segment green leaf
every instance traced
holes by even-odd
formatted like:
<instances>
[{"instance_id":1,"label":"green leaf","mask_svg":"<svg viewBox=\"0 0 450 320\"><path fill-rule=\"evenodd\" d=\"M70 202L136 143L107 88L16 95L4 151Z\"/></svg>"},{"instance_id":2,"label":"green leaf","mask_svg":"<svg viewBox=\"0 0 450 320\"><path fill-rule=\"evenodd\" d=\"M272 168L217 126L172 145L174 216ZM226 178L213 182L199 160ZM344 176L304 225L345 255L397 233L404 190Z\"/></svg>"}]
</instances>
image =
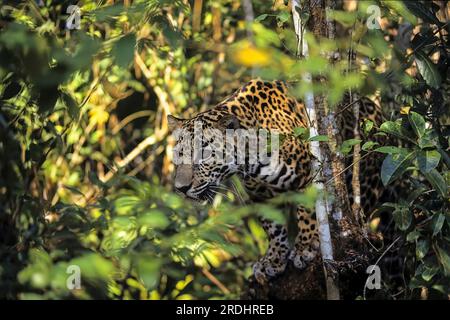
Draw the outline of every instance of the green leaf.
<instances>
[{"instance_id":1,"label":"green leaf","mask_svg":"<svg viewBox=\"0 0 450 320\"><path fill-rule=\"evenodd\" d=\"M439 262L441 263L444 269L444 273L446 276L450 276L450 257L445 250L441 249L440 247L436 245L436 246L438 257Z\"/></svg>"},{"instance_id":2,"label":"green leaf","mask_svg":"<svg viewBox=\"0 0 450 320\"><path fill-rule=\"evenodd\" d=\"M318 135L311 137L307 140L312 141L327 142L328 140L328 136L326 135Z\"/></svg>"},{"instance_id":3,"label":"green leaf","mask_svg":"<svg viewBox=\"0 0 450 320\"><path fill-rule=\"evenodd\" d=\"M405 153L406 149L401 148L393 146L384 146L374 149L374 151L387 154L401 154Z\"/></svg>"},{"instance_id":4,"label":"green leaf","mask_svg":"<svg viewBox=\"0 0 450 320\"><path fill-rule=\"evenodd\" d=\"M436 89L440 87L442 80L439 72L436 66L429 58L429 57L422 52L415 53L415 60L419 71L422 76L428 85Z\"/></svg>"},{"instance_id":5,"label":"green leaf","mask_svg":"<svg viewBox=\"0 0 450 320\"><path fill-rule=\"evenodd\" d=\"M297 127L293 129L294 133L295 138L296 137L300 137L302 139L307 139L309 136L309 129L304 127Z\"/></svg>"},{"instance_id":6,"label":"green leaf","mask_svg":"<svg viewBox=\"0 0 450 320\"><path fill-rule=\"evenodd\" d=\"M275 222L281 224L285 223L286 222L286 218L283 213L279 210L272 207L273 206L266 205L262 205L257 207L259 215L264 218Z\"/></svg>"},{"instance_id":7,"label":"green leaf","mask_svg":"<svg viewBox=\"0 0 450 320\"><path fill-rule=\"evenodd\" d=\"M264 20L268 17L268 14L263 14L259 15L259 16L255 18L255 22L260 22Z\"/></svg>"},{"instance_id":8,"label":"green leaf","mask_svg":"<svg viewBox=\"0 0 450 320\"><path fill-rule=\"evenodd\" d=\"M423 271L422 275L421 275L424 280L428 282L429 281L436 275L439 270L439 267L433 266L435 267L430 267L426 266L424 271Z\"/></svg>"},{"instance_id":9,"label":"green leaf","mask_svg":"<svg viewBox=\"0 0 450 320\"><path fill-rule=\"evenodd\" d=\"M431 148L435 148L437 145L438 139L437 135L435 131L431 129L426 129L424 135L420 138L418 140L418 144L421 149Z\"/></svg>"},{"instance_id":10,"label":"green leaf","mask_svg":"<svg viewBox=\"0 0 450 320\"><path fill-rule=\"evenodd\" d=\"M411 163L413 158L414 153L410 151L410 153L406 155L400 154L388 154L384 160L382 164L381 171L381 179L384 186L386 186L400 176L401 176Z\"/></svg>"},{"instance_id":11,"label":"green leaf","mask_svg":"<svg viewBox=\"0 0 450 320\"><path fill-rule=\"evenodd\" d=\"M140 198L136 196L123 196L119 198L114 202L114 203L116 211L120 214L127 214L141 202Z\"/></svg>"},{"instance_id":12,"label":"green leaf","mask_svg":"<svg viewBox=\"0 0 450 320\"><path fill-rule=\"evenodd\" d=\"M170 223L169 219L167 217L162 211L155 209L151 209L141 214L137 219L138 224L141 226L145 226L150 228L165 229Z\"/></svg>"},{"instance_id":13,"label":"green leaf","mask_svg":"<svg viewBox=\"0 0 450 320\"><path fill-rule=\"evenodd\" d=\"M361 148L362 148L363 151L368 151L372 149L373 149L374 146L378 145L378 143L373 141L368 141L364 143Z\"/></svg>"},{"instance_id":14,"label":"green leaf","mask_svg":"<svg viewBox=\"0 0 450 320\"><path fill-rule=\"evenodd\" d=\"M362 140L358 139L349 139L344 141L340 147L340 151L345 155L349 153L352 149L353 146L357 144L361 143Z\"/></svg>"},{"instance_id":15,"label":"green leaf","mask_svg":"<svg viewBox=\"0 0 450 320\"><path fill-rule=\"evenodd\" d=\"M85 197L85 195L78 189L77 188L65 185L63 185L63 187L69 190L74 193L82 196Z\"/></svg>"},{"instance_id":16,"label":"green leaf","mask_svg":"<svg viewBox=\"0 0 450 320\"><path fill-rule=\"evenodd\" d=\"M136 267L137 272L144 285L147 290L151 290L155 288L159 282L160 274L160 270L162 265L162 261L156 257L149 255L140 256L137 260Z\"/></svg>"},{"instance_id":17,"label":"green leaf","mask_svg":"<svg viewBox=\"0 0 450 320\"><path fill-rule=\"evenodd\" d=\"M122 37L117 41L114 44L111 51L115 58L116 64L121 67L126 68L130 64L133 59L135 50L136 38L135 34L131 33Z\"/></svg>"},{"instance_id":18,"label":"green leaf","mask_svg":"<svg viewBox=\"0 0 450 320\"><path fill-rule=\"evenodd\" d=\"M412 220L412 215L409 210L408 208L404 207L394 210L393 215L394 220L398 228L403 231L407 230L411 224Z\"/></svg>"},{"instance_id":19,"label":"green leaf","mask_svg":"<svg viewBox=\"0 0 450 320\"><path fill-rule=\"evenodd\" d=\"M79 106L72 96L66 92L62 92L60 97L62 102L66 108L71 118L75 120L78 120L79 116Z\"/></svg>"},{"instance_id":20,"label":"green leaf","mask_svg":"<svg viewBox=\"0 0 450 320\"><path fill-rule=\"evenodd\" d=\"M436 150L421 150L417 152L417 157L419 168L420 169L422 173L427 173L436 168L438 165L440 161L441 157L440 153Z\"/></svg>"},{"instance_id":21,"label":"green leaf","mask_svg":"<svg viewBox=\"0 0 450 320\"><path fill-rule=\"evenodd\" d=\"M124 5L122 4L113 4L115 5L102 6L90 12L90 14L94 17L97 22L103 22L109 19L115 19L124 9Z\"/></svg>"},{"instance_id":22,"label":"green leaf","mask_svg":"<svg viewBox=\"0 0 450 320\"><path fill-rule=\"evenodd\" d=\"M365 119L364 122L363 126L363 130L365 134L369 134L371 130L372 130L374 125L373 121Z\"/></svg>"},{"instance_id":23,"label":"green leaf","mask_svg":"<svg viewBox=\"0 0 450 320\"><path fill-rule=\"evenodd\" d=\"M409 140L403 133L402 128L400 122L396 121L397 122L391 121L387 121L383 123L382 123L379 130L386 133L397 136L397 137Z\"/></svg>"},{"instance_id":24,"label":"green leaf","mask_svg":"<svg viewBox=\"0 0 450 320\"><path fill-rule=\"evenodd\" d=\"M406 238L407 241L410 242L415 242L420 236L421 235L419 231L417 230L415 230L409 233L408 234Z\"/></svg>"},{"instance_id":25,"label":"green leaf","mask_svg":"<svg viewBox=\"0 0 450 320\"><path fill-rule=\"evenodd\" d=\"M99 254L95 253L89 253L82 256L78 257L74 259L69 262L70 265L75 265L79 267L81 271L82 281L86 281L106 291L107 287L107 283L113 273L114 269L112 262L106 259Z\"/></svg>"},{"instance_id":26,"label":"green leaf","mask_svg":"<svg viewBox=\"0 0 450 320\"><path fill-rule=\"evenodd\" d=\"M425 257L428 252L429 248L429 242L426 240L419 240L416 245L416 255L417 259L421 260Z\"/></svg>"},{"instance_id":27,"label":"green leaf","mask_svg":"<svg viewBox=\"0 0 450 320\"><path fill-rule=\"evenodd\" d=\"M277 19L282 23L287 22L290 18L290 13L286 11L284 11L280 12L277 16Z\"/></svg>"},{"instance_id":28,"label":"green leaf","mask_svg":"<svg viewBox=\"0 0 450 320\"><path fill-rule=\"evenodd\" d=\"M415 112L411 111L408 115L408 117L412 127L414 130L418 138L420 138L424 135L425 131L425 119L419 114Z\"/></svg>"},{"instance_id":29,"label":"green leaf","mask_svg":"<svg viewBox=\"0 0 450 320\"><path fill-rule=\"evenodd\" d=\"M440 232L445 221L445 217L444 215L440 213L436 213L433 217L431 224L433 232L433 234L431 235L435 236Z\"/></svg>"},{"instance_id":30,"label":"green leaf","mask_svg":"<svg viewBox=\"0 0 450 320\"><path fill-rule=\"evenodd\" d=\"M445 180L442 176L436 169L433 169L428 172L424 173L423 173L426 178L437 192L444 198L448 197L447 196L448 191L448 187Z\"/></svg>"},{"instance_id":31,"label":"green leaf","mask_svg":"<svg viewBox=\"0 0 450 320\"><path fill-rule=\"evenodd\" d=\"M51 277L52 261L49 255L46 251L38 249L31 249L29 252L29 265L25 268L19 272L17 279L18 279L19 283L24 284L28 283L34 288L38 289L42 289L46 288L49 283Z\"/></svg>"}]
</instances>

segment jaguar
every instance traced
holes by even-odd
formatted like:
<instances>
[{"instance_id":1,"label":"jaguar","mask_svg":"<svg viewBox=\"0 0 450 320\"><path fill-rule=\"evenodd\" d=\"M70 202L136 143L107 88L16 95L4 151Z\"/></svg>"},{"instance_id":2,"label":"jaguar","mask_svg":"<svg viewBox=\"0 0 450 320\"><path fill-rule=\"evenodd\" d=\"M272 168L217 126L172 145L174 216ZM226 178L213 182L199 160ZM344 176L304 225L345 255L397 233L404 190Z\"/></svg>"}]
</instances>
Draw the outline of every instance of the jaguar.
<instances>
[{"instance_id":1,"label":"jaguar","mask_svg":"<svg viewBox=\"0 0 450 320\"><path fill-rule=\"evenodd\" d=\"M238 175L251 201L262 202L288 191L302 191L310 184L313 177L312 157L308 140L298 138L292 134L296 128L309 128L309 121L305 104L297 100L289 93L287 84L281 81L264 81L260 79L252 79L216 106L189 119L181 119L169 114L167 119L170 132L183 132L176 136L176 143L174 147L179 157L183 157L182 146L189 146L193 150L209 150L205 153L201 153L197 161L181 161L175 164L174 177L174 188L177 192L194 201L211 201L221 184L232 175ZM254 276L260 283L283 273L290 259L297 268L302 269L318 255L319 249L318 229L314 212L302 206L297 206L295 215L298 227L298 233L292 246L289 244L287 226L262 218L261 223L268 237L269 244L266 254L253 265ZM226 161L219 161L215 159L219 152L223 153L226 148L226 143L236 143L234 139L221 144L220 139L214 139L214 133L242 129L246 130L260 128L282 134L284 139L280 142L276 168L269 168L273 163L258 161L249 162L247 158L240 164L234 156ZM368 174L369 170L362 163L361 188L363 207L374 203L380 196L380 183L379 170L373 170L374 174ZM380 106L366 98L361 98L360 119L369 119L379 125L382 121ZM342 139L347 139L353 135L354 120L352 108L348 108L342 113L343 128L341 132ZM376 166L376 159L364 159L368 166ZM202 134L199 139L194 133L197 125Z\"/></svg>"}]
</instances>

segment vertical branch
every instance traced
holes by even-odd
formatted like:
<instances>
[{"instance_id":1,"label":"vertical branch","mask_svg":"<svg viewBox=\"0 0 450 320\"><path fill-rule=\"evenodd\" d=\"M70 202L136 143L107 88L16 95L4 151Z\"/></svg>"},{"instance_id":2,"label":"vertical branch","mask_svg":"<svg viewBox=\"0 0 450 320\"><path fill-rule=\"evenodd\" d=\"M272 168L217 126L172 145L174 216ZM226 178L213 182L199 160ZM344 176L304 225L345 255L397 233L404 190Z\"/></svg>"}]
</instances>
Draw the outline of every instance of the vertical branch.
<instances>
[{"instance_id":1,"label":"vertical branch","mask_svg":"<svg viewBox=\"0 0 450 320\"><path fill-rule=\"evenodd\" d=\"M353 152L353 156L352 163L353 161L352 176L352 189L353 197L352 212L354 220L362 226L364 222L363 219L363 214L361 204L360 170L361 150L361 144L359 143L354 146ZM353 129L354 138L361 140L360 129L359 130L360 120L360 103L353 101L358 101L358 97L356 93L353 93L351 89L349 89L349 96L350 100L349 103L354 103L353 107L353 114L355 121ZM348 65L347 74L352 70L353 54L353 28L350 34L350 45L348 59Z\"/></svg>"},{"instance_id":2,"label":"vertical branch","mask_svg":"<svg viewBox=\"0 0 450 320\"><path fill-rule=\"evenodd\" d=\"M247 36L250 41L253 42L253 32L251 28L251 24L254 20L254 13L252 4L251 0L242 0L242 3L244 11L245 16L246 26Z\"/></svg>"},{"instance_id":3,"label":"vertical branch","mask_svg":"<svg viewBox=\"0 0 450 320\"><path fill-rule=\"evenodd\" d=\"M254 20L254 15L253 6L251 0L242 0L242 3L244 11L245 17L246 27L247 37L251 44L253 45L255 44L254 37L252 29L252 24ZM252 77L256 76L255 75L255 69L253 66L251 70Z\"/></svg>"},{"instance_id":4,"label":"vertical branch","mask_svg":"<svg viewBox=\"0 0 450 320\"><path fill-rule=\"evenodd\" d=\"M323 166L325 180L328 181L332 180L334 182L326 185L327 191L331 194L337 195L332 205L329 209L332 213L333 223L339 223L343 217L347 216L350 212L350 208L347 189L344 176L340 174L345 168L343 155L338 149L339 137L339 132L338 123L335 110L328 105L328 101L324 95L317 95L315 98L315 107L317 115L319 134L328 136L328 144L321 144L322 152L325 156ZM312 13L308 23L308 27L317 38L326 37L329 39L335 39L335 23L329 17L328 12L335 7L335 0L310 0L305 2L308 4L307 10ZM339 52L323 52L329 59L332 64L339 58ZM351 234L348 230L340 230L336 225L335 230L340 232L340 236L347 236ZM317 81L323 84L327 81L324 76L318 76Z\"/></svg>"},{"instance_id":5,"label":"vertical branch","mask_svg":"<svg viewBox=\"0 0 450 320\"><path fill-rule=\"evenodd\" d=\"M316 214L319 230L320 246L323 261L333 261L333 248L327 210L330 205L331 199L325 197L325 188L322 181L324 174L322 170L321 175L315 175L314 184L319 191L319 195L316 201ZM305 31L303 27L304 25L299 13L300 9L299 0L292 0L292 12L295 29L298 41L298 46L297 53L306 58L308 57L308 46L304 38ZM306 93L305 98L305 103L310 123L310 135L314 136L318 134L318 126L315 102L314 93L311 91ZM325 278L326 276L327 296L328 300L337 300L340 298L338 286L335 279L328 275L327 269L324 266ZM314 171L319 170L320 162L322 162L327 155L322 152L318 141L310 141L311 151L315 159L313 159L313 167ZM312 83L312 78L310 73L305 73L302 79L307 83Z\"/></svg>"},{"instance_id":6,"label":"vertical branch","mask_svg":"<svg viewBox=\"0 0 450 320\"><path fill-rule=\"evenodd\" d=\"M352 211L355 221L362 223L361 193L360 182L360 176L361 144L359 143L354 145L353 154L353 158L352 181L352 186L353 198ZM359 121L360 107L360 103L358 102L353 104L353 113L355 120L353 131L354 137L356 139L360 139ZM357 98L350 91L350 102Z\"/></svg>"},{"instance_id":7,"label":"vertical branch","mask_svg":"<svg viewBox=\"0 0 450 320\"><path fill-rule=\"evenodd\" d=\"M200 30L201 22L201 16L202 10L203 0L195 0L194 3L193 11L192 24L192 28L194 33L199 31Z\"/></svg>"},{"instance_id":8,"label":"vertical branch","mask_svg":"<svg viewBox=\"0 0 450 320\"><path fill-rule=\"evenodd\" d=\"M360 173L361 149L361 144L354 145L352 161L352 179L351 184L353 196L352 213L354 221L359 222L360 226L364 226L363 211L362 213L361 198ZM350 89L348 90L349 96L349 104L354 106L352 108L354 120L353 134L355 139L361 140L360 127L360 104L358 95ZM347 61L347 76L353 69L354 54L353 47L353 36L355 27L355 23L350 30L350 40Z\"/></svg>"}]
</instances>

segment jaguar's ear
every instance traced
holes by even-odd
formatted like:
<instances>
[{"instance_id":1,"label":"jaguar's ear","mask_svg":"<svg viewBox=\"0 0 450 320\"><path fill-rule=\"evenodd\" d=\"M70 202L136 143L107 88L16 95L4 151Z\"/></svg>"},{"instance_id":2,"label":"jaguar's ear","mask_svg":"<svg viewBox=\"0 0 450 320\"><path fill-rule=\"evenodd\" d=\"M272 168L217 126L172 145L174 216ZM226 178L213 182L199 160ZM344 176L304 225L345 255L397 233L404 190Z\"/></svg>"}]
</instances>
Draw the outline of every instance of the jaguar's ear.
<instances>
[{"instance_id":1,"label":"jaguar's ear","mask_svg":"<svg viewBox=\"0 0 450 320\"><path fill-rule=\"evenodd\" d=\"M224 116L217 121L217 127L221 129L237 129L241 128L240 122L239 122L238 118L234 115L229 114Z\"/></svg>"},{"instance_id":2,"label":"jaguar's ear","mask_svg":"<svg viewBox=\"0 0 450 320\"><path fill-rule=\"evenodd\" d=\"M179 128L180 128L184 120L179 118L177 118L171 115L168 115L167 118L169 131L173 132L174 131Z\"/></svg>"}]
</instances>

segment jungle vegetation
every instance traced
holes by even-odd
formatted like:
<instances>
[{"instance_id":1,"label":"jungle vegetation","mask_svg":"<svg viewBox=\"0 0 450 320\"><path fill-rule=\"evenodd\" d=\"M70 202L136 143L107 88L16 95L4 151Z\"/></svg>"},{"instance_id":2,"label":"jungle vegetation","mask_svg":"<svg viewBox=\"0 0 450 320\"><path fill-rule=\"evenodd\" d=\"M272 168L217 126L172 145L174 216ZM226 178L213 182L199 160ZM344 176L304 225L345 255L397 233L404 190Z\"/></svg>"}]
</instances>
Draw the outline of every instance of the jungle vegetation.
<instances>
[{"instance_id":1,"label":"jungle vegetation","mask_svg":"<svg viewBox=\"0 0 450 320\"><path fill-rule=\"evenodd\" d=\"M384 299L448 299L450 294L449 125L449 7L447 1L324 1L333 5L327 13L336 24L335 39L322 37L307 29L304 39L309 45L309 57L302 57L294 27L290 0L152 0L10 1L2 0L0 12L0 299L240 299L252 271L251 266L267 249L266 235L257 220L261 216L282 222L289 218L275 205L288 200L313 208L317 195L314 186L301 194L287 194L266 204L247 204L245 192L237 179L233 179L226 194L217 196L212 206L204 206L185 200L172 191L172 149L174 141L168 130L166 116L172 114L186 118L215 105L251 78L286 80L297 99L302 100L308 91L323 96L332 111L349 91L373 98L383 107L387 120L379 128L361 118L367 143L355 138L337 147L344 157L350 157L357 145L362 156L370 152L383 153L384 161L380 167L383 183L388 185L400 179L409 182L405 196L379 206L392 214L392 241L399 241L405 253L402 286L394 288L385 283ZM81 268L81 287L73 290L66 285L73 265ZM369 140L375 135L394 137L400 144L380 146ZM314 12L303 10L306 1L299 1L299 16L306 23ZM376 229L377 218L365 216L365 228ZM302 80L306 73L327 80L308 83ZM331 61L323 52L341 52L341 60ZM385 243L378 253L379 258L392 243ZM324 145L329 141L323 136L318 138Z\"/></svg>"}]
</instances>

